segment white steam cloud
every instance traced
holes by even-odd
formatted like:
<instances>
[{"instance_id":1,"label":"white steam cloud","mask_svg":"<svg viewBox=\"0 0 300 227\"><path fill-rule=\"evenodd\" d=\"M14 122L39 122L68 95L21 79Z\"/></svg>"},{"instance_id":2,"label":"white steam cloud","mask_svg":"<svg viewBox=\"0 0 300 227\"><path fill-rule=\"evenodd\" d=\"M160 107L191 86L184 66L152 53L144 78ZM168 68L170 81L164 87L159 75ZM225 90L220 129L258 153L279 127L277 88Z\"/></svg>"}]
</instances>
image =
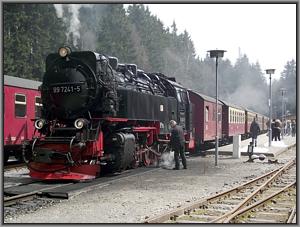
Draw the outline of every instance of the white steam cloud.
<instances>
[{"instance_id":1,"label":"white steam cloud","mask_svg":"<svg viewBox=\"0 0 300 227\"><path fill-rule=\"evenodd\" d=\"M66 6L68 10L71 15L70 21L70 25L67 31L66 30L66 35L69 39L71 32L73 35L74 43L72 44L77 45L78 41L80 38L80 34L79 30L81 25L80 23L79 16L79 9L82 7L89 7L90 9L91 5L89 4L54 4L54 6L56 10L57 17L62 18L65 20L67 19L63 17L63 6Z\"/></svg>"},{"instance_id":2,"label":"white steam cloud","mask_svg":"<svg viewBox=\"0 0 300 227\"><path fill-rule=\"evenodd\" d=\"M266 113L268 108L267 104L262 101L265 100L265 96L264 91L260 90L258 90L255 88L248 85L243 85L239 87L238 87L235 92L228 97L228 102L245 107L252 109L250 110L255 110L260 113Z\"/></svg>"},{"instance_id":3,"label":"white steam cloud","mask_svg":"<svg viewBox=\"0 0 300 227\"><path fill-rule=\"evenodd\" d=\"M58 18L62 18L63 14L63 11L62 4L54 4L54 5L56 12Z\"/></svg>"}]
</instances>

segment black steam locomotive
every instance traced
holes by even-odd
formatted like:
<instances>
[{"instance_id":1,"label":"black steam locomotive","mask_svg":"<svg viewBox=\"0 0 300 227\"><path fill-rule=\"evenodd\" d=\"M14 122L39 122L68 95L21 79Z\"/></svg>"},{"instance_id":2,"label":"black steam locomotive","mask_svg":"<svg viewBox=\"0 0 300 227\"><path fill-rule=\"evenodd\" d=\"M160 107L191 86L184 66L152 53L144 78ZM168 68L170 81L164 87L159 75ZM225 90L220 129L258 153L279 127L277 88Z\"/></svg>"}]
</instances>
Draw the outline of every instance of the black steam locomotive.
<instances>
[{"instance_id":1,"label":"black steam locomotive","mask_svg":"<svg viewBox=\"0 0 300 227\"><path fill-rule=\"evenodd\" d=\"M170 78L160 73L147 73L137 68L136 64L119 64L117 58L107 56L89 51L71 52L70 48L64 47L57 52L47 56L46 63L46 70L41 87L40 86L43 106L41 118L35 120L34 124L37 132L33 140L23 143L23 155L30 171L31 177L42 179L66 179L79 180L92 179L99 175L102 170L119 171L129 168L134 168L140 165L151 165L157 163L161 154L165 148L169 138L168 122L173 118L182 125L186 132L187 145L191 135L191 106L187 90Z\"/></svg>"}]
</instances>

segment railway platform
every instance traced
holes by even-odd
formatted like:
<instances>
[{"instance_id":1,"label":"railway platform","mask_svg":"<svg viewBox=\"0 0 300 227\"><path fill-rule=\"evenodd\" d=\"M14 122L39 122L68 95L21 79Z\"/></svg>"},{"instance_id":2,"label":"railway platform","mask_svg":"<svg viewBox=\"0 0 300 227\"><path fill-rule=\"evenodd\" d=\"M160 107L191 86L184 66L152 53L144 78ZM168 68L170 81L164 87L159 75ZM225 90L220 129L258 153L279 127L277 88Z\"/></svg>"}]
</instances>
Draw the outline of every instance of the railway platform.
<instances>
[{"instance_id":1,"label":"railway platform","mask_svg":"<svg viewBox=\"0 0 300 227\"><path fill-rule=\"evenodd\" d=\"M269 145L269 139L266 133L258 136L257 143L257 147L254 147L253 154L258 155L263 154L268 157L275 157L278 155L291 147L296 145L296 137L288 136L284 136L284 138L279 141L272 141L271 146L271 147L267 146ZM239 149L240 151L241 156L248 156L247 152L248 146L252 140L250 137L249 139L243 140L241 141ZM229 144L221 147L219 147L219 155L233 155L233 144ZM215 148L214 148L207 150L207 154L215 154Z\"/></svg>"}]
</instances>

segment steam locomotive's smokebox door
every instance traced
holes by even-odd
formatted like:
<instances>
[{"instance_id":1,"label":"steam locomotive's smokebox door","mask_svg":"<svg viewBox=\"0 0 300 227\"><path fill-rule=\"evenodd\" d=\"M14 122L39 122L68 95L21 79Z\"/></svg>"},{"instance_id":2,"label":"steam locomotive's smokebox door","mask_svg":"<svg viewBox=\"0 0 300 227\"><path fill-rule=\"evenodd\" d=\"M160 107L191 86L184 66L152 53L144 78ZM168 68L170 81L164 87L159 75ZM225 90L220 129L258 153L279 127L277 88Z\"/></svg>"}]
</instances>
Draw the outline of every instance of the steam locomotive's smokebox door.
<instances>
[{"instance_id":1,"label":"steam locomotive's smokebox door","mask_svg":"<svg viewBox=\"0 0 300 227\"><path fill-rule=\"evenodd\" d=\"M43 104L47 111L51 112L59 118L70 117L71 113L73 115L79 114L84 111L92 105L97 92L96 87L97 80L95 76L96 60L96 55L92 52L75 52L63 58L57 54L50 54L46 60L46 72L44 76L42 87L42 95L45 101Z\"/></svg>"}]
</instances>

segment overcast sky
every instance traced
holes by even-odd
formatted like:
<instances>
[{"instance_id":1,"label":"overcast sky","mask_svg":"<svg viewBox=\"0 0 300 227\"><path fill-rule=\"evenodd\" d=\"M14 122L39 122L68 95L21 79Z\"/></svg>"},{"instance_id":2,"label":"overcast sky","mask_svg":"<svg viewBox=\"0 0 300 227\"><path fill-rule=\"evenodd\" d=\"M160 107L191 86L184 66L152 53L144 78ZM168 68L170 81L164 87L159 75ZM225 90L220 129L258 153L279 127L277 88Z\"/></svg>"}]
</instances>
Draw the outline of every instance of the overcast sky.
<instances>
[{"instance_id":1,"label":"overcast sky","mask_svg":"<svg viewBox=\"0 0 300 227\"><path fill-rule=\"evenodd\" d=\"M159 17L166 27L170 27L175 19L178 30L181 34L186 29L191 36L197 53L201 59L205 57L207 50L214 49L223 49L227 51L224 57L227 58L234 64L240 53L247 55L251 63L259 62L263 71L268 68L276 68L275 78L279 78L280 74L283 70L287 62L296 58L296 4L147 4L151 12Z\"/></svg>"}]
</instances>

